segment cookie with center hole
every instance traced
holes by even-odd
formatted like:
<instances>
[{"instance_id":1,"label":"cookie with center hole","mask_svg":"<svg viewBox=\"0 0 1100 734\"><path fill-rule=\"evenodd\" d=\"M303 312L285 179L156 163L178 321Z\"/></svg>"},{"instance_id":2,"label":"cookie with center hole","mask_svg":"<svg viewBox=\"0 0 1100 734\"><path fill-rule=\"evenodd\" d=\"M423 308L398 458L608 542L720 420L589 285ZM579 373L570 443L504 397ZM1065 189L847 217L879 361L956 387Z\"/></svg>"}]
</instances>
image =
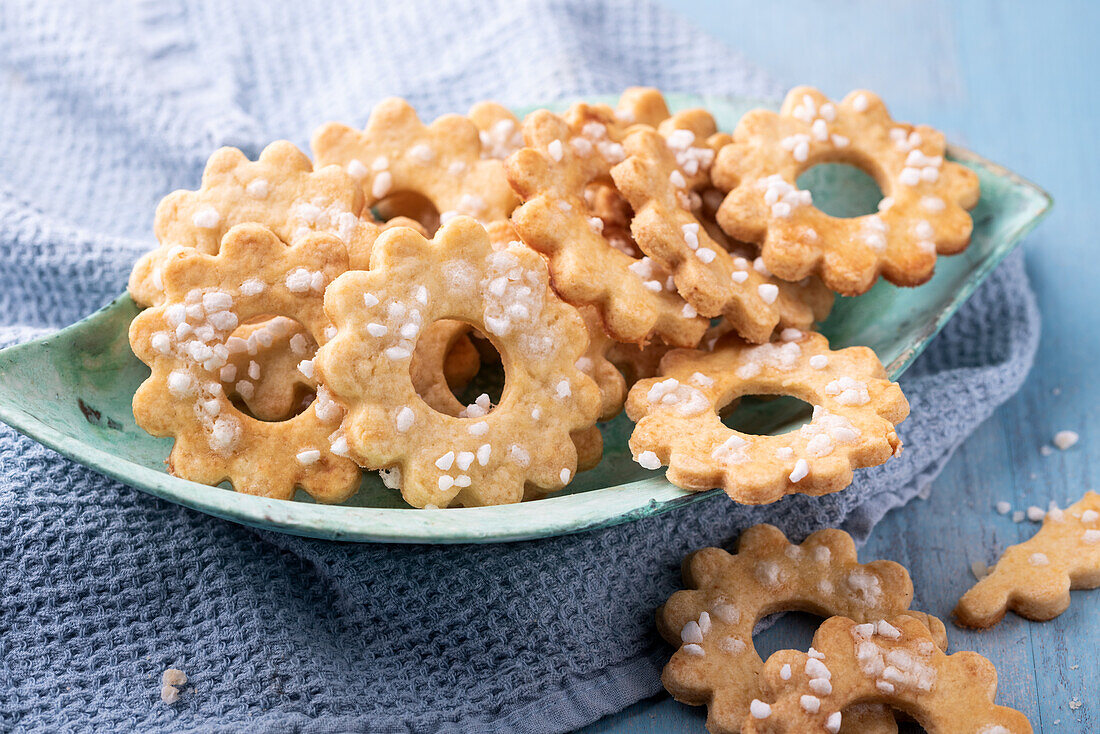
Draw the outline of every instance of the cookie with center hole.
<instances>
[{"instance_id":1,"label":"cookie with center hole","mask_svg":"<svg viewBox=\"0 0 1100 734\"><path fill-rule=\"evenodd\" d=\"M180 248L162 265L166 302L139 314L130 325L129 338L134 352L153 372L138 389L132 402L136 423L151 434L175 439L167 464L171 474L212 486L227 480L240 492L289 500L299 486L320 502L341 502L357 489L360 469L333 444L345 411L318 388L318 398L305 410L286 421L266 422L245 414L230 400L220 378L232 355L248 351L247 340L233 335L239 324L261 316L280 315L297 321L315 343L324 343L329 322L323 311L324 288L349 267L344 241L332 235L311 232L289 247L267 228L245 223L228 230L216 256L191 248Z\"/></svg>"},{"instance_id":2,"label":"cookie with center hole","mask_svg":"<svg viewBox=\"0 0 1100 734\"><path fill-rule=\"evenodd\" d=\"M832 351L822 334L787 329L779 340L759 345L748 344L732 333L720 338L711 350L672 350L660 362L660 376L639 381L629 390L626 412L637 424L628 443L635 460L645 468L669 467L666 476L671 483L694 492L720 487L735 501L750 504L771 503L790 493L818 495L839 491L851 484L854 468L879 465L898 453L902 445L895 428L908 414L909 406L898 385L890 381L876 355L864 346ZM718 412L738 397L753 395L789 395L813 405L813 418L797 430L778 435L753 435L727 428Z\"/></svg>"},{"instance_id":3,"label":"cookie with center hole","mask_svg":"<svg viewBox=\"0 0 1100 734\"><path fill-rule=\"evenodd\" d=\"M343 432L354 455L369 469L398 469L402 495L412 506L489 505L521 501L526 483L548 492L565 486L577 471L577 452L570 433L593 426L600 408L599 389L575 364L587 347L587 336L581 315L552 292L544 258L517 242L495 250L484 228L471 218L458 217L442 227L431 242L410 229L396 228L381 234L373 251L370 271L350 272L328 286L324 307L337 329L336 336L319 350L316 362L325 385L349 408ZM431 409L417 393L410 374L411 355L420 330L441 318L468 322L488 337L501 355L507 379L499 406L474 419L453 416Z\"/></svg>"},{"instance_id":4,"label":"cookie with center hole","mask_svg":"<svg viewBox=\"0 0 1100 734\"><path fill-rule=\"evenodd\" d=\"M604 230L604 220L590 211L585 194L593 184L612 184L610 168L626 159L622 141L627 129L610 108L600 105L577 104L560 117L544 109L531 113L524 122L525 147L505 161L508 178L524 202L513 214L512 222L526 243L548 257L555 290L569 303L595 306L609 334L616 340L643 344L654 338L680 346L695 346L708 324L677 292L671 274L647 257L639 259L620 249Z\"/></svg>"},{"instance_id":5,"label":"cookie with center hole","mask_svg":"<svg viewBox=\"0 0 1100 734\"><path fill-rule=\"evenodd\" d=\"M914 286L926 282L932 275L937 255L957 254L967 247L974 226L969 211L979 202L980 186L976 174L963 165L945 160L946 146L943 134L933 128L894 121L878 96L866 90L855 90L837 104L809 86L791 89L778 113L757 109L743 116L733 134L733 142L720 151L712 174L716 187L729 192L718 211L718 223L734 238L759 244L768 269L783 279L796 281L817 272L831 289L846 296L867 292L880 274L895 285ZM797 177L819 163L848 163L863 170L876 180L884 195L875 214L849 218L832 217L815 206L811 192L798 189Z\"/></svg>"},{"instance_id":6,"label":"cookie with center hole","mask_svg":"<svg viewBox=\"0 0 1100 734\"><path fill-rule=\"evenodd\" d=\"M423 198L434 212L415 211L413 217L422 221L433 219L428 231L458 215L471 216L484 223L506 219L519 202L505 178L502 162L492 155L493 150L483 145L478 125L466 116L446 114L425 126L411 105L403 99L389 97L374 107L364 129L360 131L336 122L325 123L314 134L310 145L319 164L338 164L359 182L367 206L383 208L387 200L410 194ZM482 110L477 113L483 124L495 114L499 116L500 110ZM394 213L388 209L380 213L388 220Z\"/></svg>"},{"instance_id":7,"label":"cookie with center hole","mask_svg":"<svg viewBox=\"0 0 1100 734\"><path fill-rule=\"evenodd\" d=\"M763 696L758 680L765 665L753 645L753 630L764 616L785 611L802 611L825 617L843 615L864 623L906 612L925 622L941 650L947 647L944 623L930 615L908 611L914 590L907 570L895 562L880 560L860 565L852 537L842 530L826 529L811 534L800 544L792 544L777 527L759 524L742 532L735 555L718 548L704 548L689 555L683 561L683 578L687 589L675 592L657 612L658 631L677 650L662 672L662 683L678 702L708 706L707 729L714 734L737 734L753 700ZM892 712L881 706L865 713L861 732L897 730ZM809 684L816 695L826 695L832 690L827 676Z\"/></svg>"}]
</instances>

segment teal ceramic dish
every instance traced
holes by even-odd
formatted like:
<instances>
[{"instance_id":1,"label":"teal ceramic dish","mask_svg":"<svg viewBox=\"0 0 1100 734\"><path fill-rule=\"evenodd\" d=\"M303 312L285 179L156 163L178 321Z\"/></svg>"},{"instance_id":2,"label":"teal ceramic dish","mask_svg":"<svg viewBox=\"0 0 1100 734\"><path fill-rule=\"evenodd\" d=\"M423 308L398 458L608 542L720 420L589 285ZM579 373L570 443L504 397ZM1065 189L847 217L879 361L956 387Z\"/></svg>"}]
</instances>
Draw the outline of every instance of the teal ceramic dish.
<instances>
[{"instance_id":1,"label":"teal ceramic dish","mask_svg":"<svg viewBox=\"0 0 1100 734\"><path fill-rule=\"evenodd\" d=\"M689 494L667 483L662 472L648 472L632 461L626 444L633 424L622 415L604 427L605 457L597 468L578 477L564 492L533 504L418 511L404 504L397 493L384 488L375 473L366 474L359 492L344 506L315 505L301 491L294 501L272 500L194 483L168 475L163 467L172 441L150 437L135 424L130 408L132 395L149 370L130 353L127 328L138 309L126 294L88 318L51 336L0 351L0 419L65 456L154 496L233 521L275 531L346 541L428 543L499 542L562 535L631 521L723 495L718 491ZM835 348L859 344L874 348L892 377L899 376L983 280L1050 208L1051 200L1045 192L1007 170L963 149L949 148L950 157L975 170L981 179L982 197L974 212L974 240L963 255L939 259L934 279L917 289L901 289L881 281L863 297L840 299L823 328ZM799 183L813 190L815 203L836 215L848 207L873 211L878 189L858 172L838 166L806 173L817 178ZM723 130L731 130L745 110L766 104L755 100L670 94L673 108L704 106L712 111ZM737 422L760 432L787 430L794 419L763 403Z\"/></svg>"}]
</instances>

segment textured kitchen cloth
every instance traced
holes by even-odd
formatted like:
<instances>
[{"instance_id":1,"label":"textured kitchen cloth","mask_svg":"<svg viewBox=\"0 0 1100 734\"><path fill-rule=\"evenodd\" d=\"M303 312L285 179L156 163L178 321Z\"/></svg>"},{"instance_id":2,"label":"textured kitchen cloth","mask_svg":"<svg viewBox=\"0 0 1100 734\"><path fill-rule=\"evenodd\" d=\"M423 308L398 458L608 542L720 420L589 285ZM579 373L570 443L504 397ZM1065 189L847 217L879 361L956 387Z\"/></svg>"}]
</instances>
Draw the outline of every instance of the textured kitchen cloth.
<instances>
[{"instance_id":1,"label":"textured kitchen cloth","mask_svg":"<svg viewBox=\"0 0 1100 734\"><path fill-rule=\"evenodd\" d=\"M704 544L727 544L748 524L768 519L797 536L844 521L862 538L881 515L924 489L966 435L1019 387L1032 360L1040 325L1019 256L996 271L903 379L913 413L901 428L907 451L882 468L861 472L850 490L823 499L796 498L753 510L718 499L606 531L544 541L492 546L408 547L334 544L254 531L156 500L76 465L0 426L0 731L553 732L577 727L659 691L658 671L668 652L653 630L653 610L677 585L682 554ZM154 205L170 189L197 186L205 158L220 144L239 145L252 155L278 137L304 144L313 127L331 118L361 125L374 101L391 94L406 95L427 116L464 109L482 97L520 104L647 83L673 90L777 96L783 92L735 54L667 12L636 2L483 2L452 6L425 0L381 4L248 1L206 3L3 0L0 17L0 343L19 341L78 320L122 291L131 262L150 245ZM175 707L159 703L159 674L171 665L191 676Z\"/></svg>"}]
</instances>

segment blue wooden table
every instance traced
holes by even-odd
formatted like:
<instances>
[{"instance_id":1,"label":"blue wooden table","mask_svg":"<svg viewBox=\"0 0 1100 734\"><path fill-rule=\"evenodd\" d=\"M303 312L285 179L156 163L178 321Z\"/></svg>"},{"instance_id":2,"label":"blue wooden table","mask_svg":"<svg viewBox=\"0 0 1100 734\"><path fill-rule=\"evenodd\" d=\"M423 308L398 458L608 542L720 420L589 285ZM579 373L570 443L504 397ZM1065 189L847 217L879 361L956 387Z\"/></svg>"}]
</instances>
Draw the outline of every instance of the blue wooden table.
<instances>
[{"instance_id":1,"label":"blue wooden table","mask_svg":"<svg viewBox=\"0 0 1100 734\"><path fill-rule=\"evenodd\" d=\"M1026 385L964 444L934 484L930 498L892 512L875 530L860 557L894 559L910 568L916 590L915 606L945 618L972 580L971 561L993 562L1001 549L1031 536L1038 526L996 514L993 504L1004 499L1017 508L1073 500L1100 483L1092 478L1100 463L1100 337L1096 322L1100 314L1100 206L1100 2L886 2L870 0L831 3L785 0L693 0L668 4L786 82L813 84L837 99L855 86L879 91L898 119L933 124L954 140L1029 177L1054 194L1055 211L1025 243L1027 265L1045 321L1039 355ZM1100 732L1100 590L1074 592L1070 610L1049 623L1030 623L1011 614L992 630L971 633L949 625L951 647L978 651L994 663L1000 675L999 702L1023 710L1038 732ZM704 712L659 696L586 728L585 733L703 732ZM807 648L814 625L809 619L787 618L757 641L762 654L785 647ZM1068 451L1042 455L1039 450L1061 428L1079 431L1081 442Z\"/></svg>"}]
</instances>

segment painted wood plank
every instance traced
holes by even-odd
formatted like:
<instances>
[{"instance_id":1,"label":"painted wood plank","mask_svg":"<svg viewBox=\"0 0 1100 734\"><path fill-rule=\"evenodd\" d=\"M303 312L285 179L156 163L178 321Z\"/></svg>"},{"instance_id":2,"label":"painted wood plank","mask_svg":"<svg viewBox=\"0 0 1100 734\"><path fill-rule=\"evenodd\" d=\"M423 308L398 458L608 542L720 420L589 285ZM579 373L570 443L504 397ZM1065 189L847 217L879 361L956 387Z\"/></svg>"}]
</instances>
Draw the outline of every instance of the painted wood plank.
<instances>
[{"instance_id":1,"label":"painted wood plank","mask_svg":"<svg viewBox=\"0 0 1100 734\"><path fill-rule=\"evenodd\" d=\"M1096 212L1096 121L1100 111L1100 49L1094 39L1100 24L1100 3L912 2L847 1L830 4L789 0L693 0L668 4L788 83L811 83L836 96L861 85L880 92L898 117L937 125L957 140L1041 183L1056 197L1055 213L1026 242L1027 264L1045 322L1037 365L1021 393L1004 406L965 443L934 485L930 499L892 512L875 531L860 557L895 559L912 569L918 607L945 617L972 581L970 561L992 562L1004 547L1028 538L1037 527L995 514L993 504L1004 499L1020 510L1054 499L1063 504L1100 485L1093 479L1100 464L1100 334L1095 327L1100 258ZM1026 712L1038 732L1096 732L1100 724L1100 592L1074 592L1070 610L1054 621L1036 625L1011 615L992 631L970 632L948 625L953 649L974 649L993 660L1000 674L1000 701ZM704 713L658 696L584 730L603 734L703 731ZM760 647L806 647L806 622L782 620ZM1069 451L1043 456L1038 449L1063 427L1079 431L1082 441Z\"/></svg>"}]
</instances>

